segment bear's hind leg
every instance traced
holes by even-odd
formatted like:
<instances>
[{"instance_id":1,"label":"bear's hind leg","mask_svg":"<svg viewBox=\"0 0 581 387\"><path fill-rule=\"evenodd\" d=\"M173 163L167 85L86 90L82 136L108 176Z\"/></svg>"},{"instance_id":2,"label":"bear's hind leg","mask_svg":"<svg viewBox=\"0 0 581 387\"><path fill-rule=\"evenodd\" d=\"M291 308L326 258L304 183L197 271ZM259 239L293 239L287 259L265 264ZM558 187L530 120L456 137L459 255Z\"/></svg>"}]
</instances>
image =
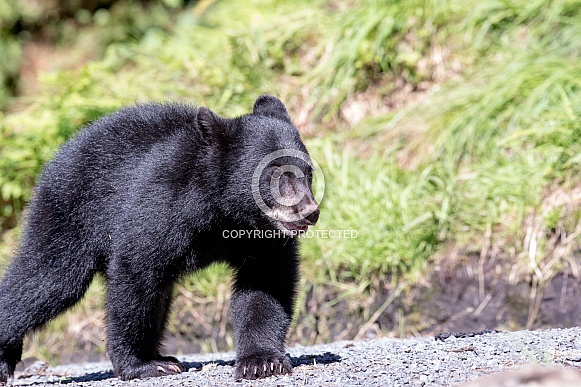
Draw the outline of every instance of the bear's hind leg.
<instances>
[{"instance_id":1,"label":"bear's hind leg","mask_svg":"<svg viewBox=\"0 0 581 387\"><path fill-rule=\"evenodd\" d=\"M9 344L5 344L1 350L0 348L0 385L7 382L8 378L13 375L16 365L21 358L22 354L23 344L22 340L18 341L14 340Z\"/></svg>"},{"instance_id":2,"label":"bear's hind leg","mask_svg":"<svg viewBox=\"0 0 581 387\"><path fill-rule=\"evenodd\" d=\"M0 285L0 383L5 383L8 377L13 375L16 364L21 360L23 340L25 335L29 332L40 327L76 303L83 296L91 282L95 272L91 264L84 265L80 264L69 265L55 256L53 259L48 259L26 255L19 255L5 274Z\"/></svg>"}]
</instances>

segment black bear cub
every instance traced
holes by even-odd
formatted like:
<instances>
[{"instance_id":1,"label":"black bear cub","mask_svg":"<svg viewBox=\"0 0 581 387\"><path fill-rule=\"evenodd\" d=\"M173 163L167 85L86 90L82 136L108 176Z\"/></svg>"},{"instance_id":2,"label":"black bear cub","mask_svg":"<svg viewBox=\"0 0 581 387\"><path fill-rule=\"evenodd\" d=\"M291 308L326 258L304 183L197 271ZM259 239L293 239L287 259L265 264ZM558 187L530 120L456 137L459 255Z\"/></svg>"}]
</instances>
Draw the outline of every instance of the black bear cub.
<instances>
[{"instance_id":1,"label":"black bear cub","mask_svg":"<svg viewBox=\"0 0 581 387\"><path fill-rule=\"evenodd\" d=\"M237 350L235 377L251 379L293 372L284 345L292 314L298 276L297 235L316 223L320 212L312 191L312 163L283 103L275 97L263 95L256 100L251 114L231 119L222 118L205 107L196 108L180 104L142 104L120 110L89 125L63 146L43 171L30 204L22 242L16 257L0 284L0 383L5 383L21 359L24 336L72 306L82 297L95 275L100 272L106 280L108 353L116 373L122 380L175 374L185 370L176 358L160 355L160 345L169 313L174 283L187 273L202 269L215 262L227 262L234 271L231 316Z\"/></svg>"}]
</instances>

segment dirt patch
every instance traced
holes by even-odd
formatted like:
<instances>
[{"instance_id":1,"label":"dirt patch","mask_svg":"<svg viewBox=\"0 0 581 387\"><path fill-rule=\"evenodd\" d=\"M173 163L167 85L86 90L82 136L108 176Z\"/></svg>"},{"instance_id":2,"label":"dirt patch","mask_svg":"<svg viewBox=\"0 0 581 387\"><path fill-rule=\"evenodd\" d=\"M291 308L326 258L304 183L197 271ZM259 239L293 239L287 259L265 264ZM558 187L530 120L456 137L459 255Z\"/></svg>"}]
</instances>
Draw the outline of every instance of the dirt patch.
<instances>
[{"instance_id":1,"label":"dirt patch","mask_svg":"<svg viewBox=\"0 0 581 387\"><path fill-rule=\"evenodd\" d=\"M514 270L510 265L493 262L481 262L478 256L468 256L464 262L448 265L441 265L431 274L428 285L414 290L409 315L420 315L424 323L419 332L426 335L449 331L476 331L486 329L515 330L525 328L532 329L579 326L581 319L581 306L577 301L581 293L581 280L573 276L567 269L557 274L543 284L534 281L533 276L528 276L518 281L514 280Z\"/></svg>"},{"instance_id":2,"label":"dirt patch","mask_svg":"<svg viewBox=\"0 0 581 387\"><path fill-rule=\"evenodd\" d=\"M401 290L389 280L376 280L368 286L353 292L358 295L337 301L342 296L330 287L313 289L309 292L306 303L299 316L296 329L291 336L290 342L312 343L357 338L371 338L383 335L394 337L431 336L444 332L473 332L488 329L508 330L539 329L554 327L573 327L581 325L581 306L578 301L581 294L581 281L565 263L564 268L542 284L533 277L516 273L516 266L507 260L488 260L483 262L478 255L467 255L461 258L455 257L441 261L430 270L423 284ZM570 260L578 264L581 260L580 254L576 252Z\"/></svg>"}]
</instances>

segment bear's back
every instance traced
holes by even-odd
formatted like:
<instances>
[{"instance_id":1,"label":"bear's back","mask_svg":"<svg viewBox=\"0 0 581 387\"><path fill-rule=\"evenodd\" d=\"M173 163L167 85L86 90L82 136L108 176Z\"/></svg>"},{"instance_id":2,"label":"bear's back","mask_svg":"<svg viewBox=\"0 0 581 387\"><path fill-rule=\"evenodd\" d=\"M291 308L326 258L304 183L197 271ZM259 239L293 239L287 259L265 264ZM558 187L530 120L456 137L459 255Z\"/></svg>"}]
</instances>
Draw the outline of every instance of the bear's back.
<instances>
[{"instance_id":1,"label":"bear's back","mask_svg":"<svg viewBox=\"0 0 581 387\"><path fill-rule=\"evenodd\" d=\"M196 123L196 109L187 105L171 103L148 103L125 108L102 118L80 130L77 136L66 142L46 166L37 185L31 205L30 222L33 223L41 218L60 218L69 221L83 219L94 216L108 207L120 205L120 195L127 193L131 179L140 177L135 175L139 166L155 148L159 156L160 152L159 147L172 147L187 140L187 144L180 146L195 147L199 140L199 133Z\"/></svg>"},{"instance_id":2,"label":"bear's back","mask_svg":"<svg viewBox=\"0 0 581 387\"><path fill-rule=\"evenodd\" d=\"M126 156L135 156L149 151L151 147L170 138L179 132L188 131L194 136L198 133L196 122L196 109L188 105L173 103L147 103L124 108L110 115L103 117L80 131L77 137L67 144L72 148L80 150L97 157L106 155L110 161L111 157L122 159Z\"/></svg>"},{"instance_id":3,"label":"bear's back","mask_svg":"<svg viewBox=\"0 0 581 387\"><path fill-rule=\"evenodd\" d=\"M147 103L124 108L107 116L101 118L80 130L77 136L66 142L47 166L43 174L40 185L47 184L51 181L57 180L61 187L66 186L67 180L103 179L104 180L117 179L116 172L130 173L131 169L155 146L172 140L174 136L185 133L192 147L198 140L199 134L196 124L196 108L187 105L174 103Z\"/></svg>"}]
</instances>

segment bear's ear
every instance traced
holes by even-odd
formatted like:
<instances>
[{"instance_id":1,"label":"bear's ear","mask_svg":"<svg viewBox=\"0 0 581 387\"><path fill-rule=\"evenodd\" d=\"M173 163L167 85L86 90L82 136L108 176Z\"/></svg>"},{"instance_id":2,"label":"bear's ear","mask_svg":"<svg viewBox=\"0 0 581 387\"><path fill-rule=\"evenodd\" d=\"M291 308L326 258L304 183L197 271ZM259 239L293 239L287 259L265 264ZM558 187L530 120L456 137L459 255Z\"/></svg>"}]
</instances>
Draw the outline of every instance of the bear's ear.
<instances>
[{"instance_id":1,"label":"bear's ear","mask_svg":"<svg viewBox=\"0 0 581 387\"><path fill-rule=\"evenodd\" d=\"M285 106L281 100L273 96L267 95L262 95L257 98L254 105L253 112L254 115L264 116L278 119L293 123L289 115Z\"/></svg>"},{"instance_id":2,"label":"bear's ear","mask_svg":"<svg viewBox=\"0 0 581 387\"><path fill-rule=\"evenodd\" d=\"M197 111L197 123L205 139L208 140L216 139L219 140L227 136L228 128L229 128L228 123L226 120L220 117L206 107L199 107Z\"/></svg>"}]
</instances>

